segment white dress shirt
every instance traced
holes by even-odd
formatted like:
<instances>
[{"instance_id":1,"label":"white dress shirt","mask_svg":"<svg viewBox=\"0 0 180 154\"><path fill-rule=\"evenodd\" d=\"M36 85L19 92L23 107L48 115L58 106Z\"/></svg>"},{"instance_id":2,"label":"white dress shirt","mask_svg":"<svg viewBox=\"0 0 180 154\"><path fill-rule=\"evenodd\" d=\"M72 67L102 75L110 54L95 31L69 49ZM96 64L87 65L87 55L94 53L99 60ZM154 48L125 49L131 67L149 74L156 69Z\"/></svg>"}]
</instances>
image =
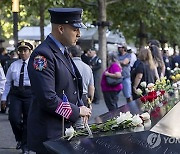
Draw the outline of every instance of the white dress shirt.
<instances>
[{"instance_id":1,"label":"white dress shirt","mask_svg":"<svg viewBox=\"0 0 180 154\"><path fill-rule=\"evenodd\" d=\"M23 60L21 59L18 60L12 63L8 69L6 76L5 90L4 90L1 100L6 101L7 97L8 94L12 85L12 83L13 81L13 85L17 87L19 86L20 71L23 64ZM30 80L28 74L27 67L29 59L28 58L25 62L24 73L24 80L23 85L26 86L30 86Z\"/></svg>"},{"instance_id":2,"label":"white dress shirt","mask_svg":"<svg viewBox=\"0 0 180 154\"><path fill-rule=\"evenodd\" d=\"M4 91L4 90L6 79L3 69L0 63L0 96Z\"/></svg>"}]
</instances>

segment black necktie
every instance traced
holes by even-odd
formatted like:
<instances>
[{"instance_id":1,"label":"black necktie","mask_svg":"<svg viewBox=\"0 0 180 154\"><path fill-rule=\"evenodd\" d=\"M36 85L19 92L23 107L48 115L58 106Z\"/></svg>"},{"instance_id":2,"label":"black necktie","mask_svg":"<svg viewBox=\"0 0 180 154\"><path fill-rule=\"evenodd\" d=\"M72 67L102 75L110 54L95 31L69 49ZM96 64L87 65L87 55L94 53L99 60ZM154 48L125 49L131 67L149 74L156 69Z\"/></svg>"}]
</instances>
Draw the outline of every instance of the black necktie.
<instances>
[{"instance_id":1,"label":"black necktie","mask_svg":"<svg viewBox=\"0 0 180 154\"><path fill-rule=\"evenodd\" d=\"M64 54L66 58L69 62L71 65L71 62L69 54L66 48L65 47Z\"/></svg>"},{"instance_id":2,"label":"black necktie","mask_svg":"<svg viewBox=\"0 0 180 154\"><path fill-rule=\"evenodd\" d=\"M64 54L64 55L69 62L73 70L74 73L74 68L72 62L71 61L71 57L70 59L69 53L65 47Z\"/></svg>"},{"instance_id":3,"label":"black necktie","mask_svg":"<svg viewBox=\"0 0 180 154\"><path fill-rule=\"evenodd\" d=\"M23 87L24 75L24 71L25 61L23 61L23 64L21 68L20 73L19 83L19 87Z\"/></svg>"}]
</instances>

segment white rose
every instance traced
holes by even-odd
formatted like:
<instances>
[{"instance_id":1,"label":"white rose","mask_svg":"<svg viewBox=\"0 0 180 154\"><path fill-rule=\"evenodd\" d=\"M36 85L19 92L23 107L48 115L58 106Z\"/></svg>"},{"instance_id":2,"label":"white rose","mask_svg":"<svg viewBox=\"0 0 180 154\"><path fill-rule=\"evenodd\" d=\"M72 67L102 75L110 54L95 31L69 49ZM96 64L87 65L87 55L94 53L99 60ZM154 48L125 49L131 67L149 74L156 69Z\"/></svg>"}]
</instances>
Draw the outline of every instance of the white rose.
<instances>
[{"instance_id":1,"label":"white rose","mask_svg":"<svg viewBox=\"0 0 180 154\"><path fill-rule=\"evenodd\" d=\"M129 111L125 113L126 117L125 115L126 119L127 120L132 120L133 115L129 112Z\"/></svg>"},{"instance_id":2,"label":"white rose","mask_svg":"<svg viewBox=\"0 0 180 154\"><path fill-rule=\"evenodd\" d=\"M120 112L120 116L116 119L117 124L119 124L126 120L132 120L132 115L129 111L125 113Z\"/></svg>"},{"instance_id":3,"label":"white rose","mask_svg":"<svg viewBox=\"0 0 180 154\"><path fill-rule=\"evenodd\" d=\"M151 127L151 120L150 119L145 121L144 122L144 127L147 128Z\"/></svg>"},{"instance_id":4,"label":"white rose","mask_svg":"<svg viewBox=\"0 0 180 154\"><path fill-rule=\"evenodd\" d=\"M177 67L173 69L175 70L173 71L178 71L180 69Z\"/></svg>"},{"instance_id":5,"label":"white rose","mask_svg":"<svg viewBox=\"0 0 180 154\"><path fill-rule=\"evenodd\" d=\"M147 86L148 89L152 89L154 87L154 83L149 83Z\"/></svg>"},{"instance_id":6,"label":"white rose","mask_svg":"<svg viewBox=\"0 0 180 154\"><path fill-rule=\"evenodd\" d=\"M132 118L132 123L134 126L138 126L138 125L142 124L143 121L142 120L139 116L140 115L134 115Z\"/></svg>"},{"instance_id":7,"label":"white rose","mask_svg":"<svg viewBox=\"0 0 180 154\"><path fill-rule=\"evenodd\" d=\"M141 124L136 127L132 129L130 129L134 132L144 131L144 126Z\"/></svg>"},{"instance_id":8,"label":"white rose","mask_svg":"<svg viewBox=\"0 0 180 154\"><path fill-rule=\"evenodd\" d=\"M149 91L149 89L147 88L145 90L147 94Z\"/></svg>"},{"instance_id":9,"label":"white rose","mask_svg":"<svg viewBox=\"0 0 180 154\"><path fill-rule=\"evenodd\" d=\"M174 70L171 70L172 75L174 72Z\"/></svg>"},{"instance_id":10,"label":"white rose","mask_svg":"<svg viewBox=\"0 0 180 154\"><path fill-rule=\"evenodd\" d=\"M142 95L142 91L139 87L136 91L137 95Z\"/></svg>"},{"instance_id":11,"label":"white rose","mask_svg":"<svg viewBox=\"0 0 180 154\"><path fill-rule=\"evenodd\" d=\"M177 88L178 87L177 83L173 83L172 86L173 88Z\"/></svg>"},{"instance_id":12,"label":"white rose","mask_svg":"<svg viewBox=\"0 0 180 154\"><path fill-rule=\"evenodd\" d=\"M177 63L175 63L175 66L178 67L180 65Z\"/></svg>"},{"instance_id":13,"label":"white rose","mask_svg":"<svg viewBox=\"0 0 180 154\"><path fill-rule=\"evenodd\" d=\"M167 70L170 71L171 70L170 67L167 67Z\"/></svg>"},{"instance_id":14,"label":"white rose","mask_svg":"<svg viewBox=\"0 0 180 154\"><path fill-rule=\"evenodd\" d=\"M146 88L147 84L145 81L143 82L141 82L140 85L144 88Z\"/></svg>"},{"instance_id":15,"label":"white rose","mask_svg":"<svg viewBox=\"0 0 180 154\"><path fill-rule=\"evenodd\" d=\"M143 120L149 120L150 118L150 114L148 112L144 112L146 113L143 113L140 115Z\"/></svg>"},{"instance_id":16,"label":"white rose","mask_svg":"<svg viewBox=\"0 0 180 154\"><path fill-rule=\"evenodd\" d=\"M68 138L69 137L73 136L75 131L73 127L71 126L70 128L66 128L65 134Z\"/></svg>"}]
</instances>

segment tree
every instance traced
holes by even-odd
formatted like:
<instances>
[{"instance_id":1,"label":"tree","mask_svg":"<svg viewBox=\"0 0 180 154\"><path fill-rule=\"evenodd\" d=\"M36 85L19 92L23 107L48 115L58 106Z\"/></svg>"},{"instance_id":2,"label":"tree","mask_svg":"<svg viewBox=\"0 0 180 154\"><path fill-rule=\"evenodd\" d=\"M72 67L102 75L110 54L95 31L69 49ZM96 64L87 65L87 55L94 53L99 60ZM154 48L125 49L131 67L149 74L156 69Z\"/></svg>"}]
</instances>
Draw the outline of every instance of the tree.
<instances>
[{"instance_id":1,"label":"tree","mask_svg":"<svg viewBox=\"0 0 180 154\"><path fill-rule=\"evenodd\" d=\"M177 27L179 27L180 13L180 3L177 2L180 0L148 0L144 1L140 0L132 1L134 0L120 0L120 1L113 5L109 6L107 10L108 18L112 20L113 24L113 28L118 28L122 30L127 40L132 40L141 46L144 45L140 42L147 42L147 40L143 41L141 39L156 39L169 42L169 43L174 44L170 41L177 42L179 42L180 29ZM141 40L137 40L139 36ZM162 40L165 38L167 40Z\"/></svg>"}]
</instances>

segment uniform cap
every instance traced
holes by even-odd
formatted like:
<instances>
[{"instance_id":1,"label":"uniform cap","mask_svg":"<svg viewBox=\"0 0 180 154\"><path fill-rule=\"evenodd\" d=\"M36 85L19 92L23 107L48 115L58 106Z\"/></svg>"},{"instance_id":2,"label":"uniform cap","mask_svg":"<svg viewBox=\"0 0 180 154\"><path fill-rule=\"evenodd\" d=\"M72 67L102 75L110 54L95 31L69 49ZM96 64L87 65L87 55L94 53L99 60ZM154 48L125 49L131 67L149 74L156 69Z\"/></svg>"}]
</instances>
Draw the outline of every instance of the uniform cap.
<instances>
[{"instance_id":1,"label":"uniform cap","mask_svg":"<svg viewBox=\"0 0 180 154\"><path fill-rule=\"evenodd\" d=\"M82 14L83 10L80 8L51 8L47 11L49 11L51 18L51 23L58 24L69 24L73 26L73 27L80 28L86 28L86 27L82 22Z\"/></svg>"},{"instance_id":2,"label":"uniform cap","mask_svg":"<svg viewBox=\"0 0 180 154\"><path fill-rule=\"evenodd\" d=\"M28 42L22 41L18 43L17 46L18 49L22 47L26 47L31 50L33 49L33 45L32 45Z\"/></svg>"}]
</instances>

